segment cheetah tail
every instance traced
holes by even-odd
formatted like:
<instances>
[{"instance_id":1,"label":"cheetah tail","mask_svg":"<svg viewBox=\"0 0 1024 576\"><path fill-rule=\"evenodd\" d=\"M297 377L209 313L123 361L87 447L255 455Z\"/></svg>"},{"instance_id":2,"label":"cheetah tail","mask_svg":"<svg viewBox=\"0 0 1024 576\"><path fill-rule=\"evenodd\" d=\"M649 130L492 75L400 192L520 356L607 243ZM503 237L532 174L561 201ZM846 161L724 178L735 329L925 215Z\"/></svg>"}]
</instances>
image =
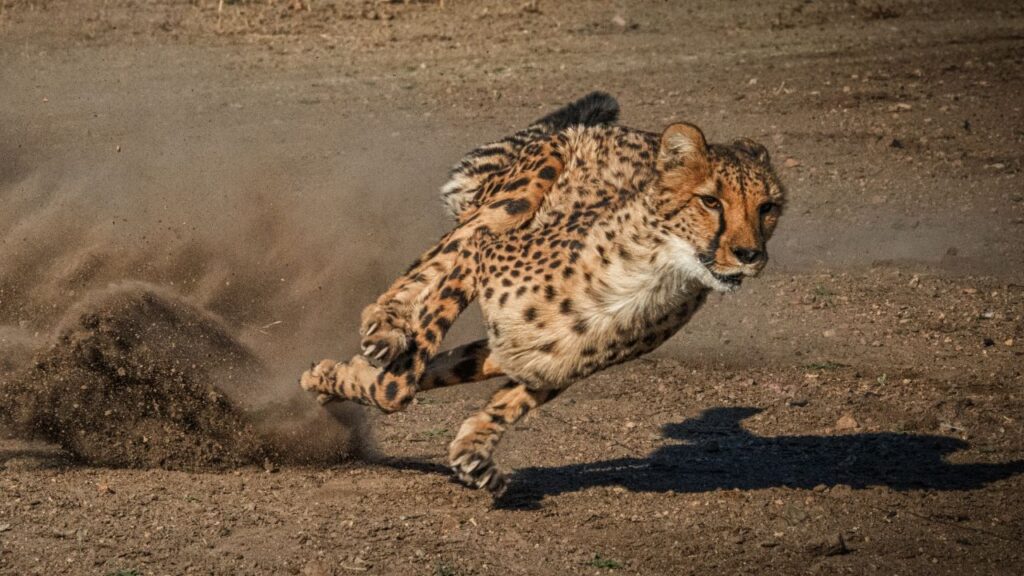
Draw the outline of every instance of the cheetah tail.
<instances>
[{"instance_id":1,"label":"cheetah tail","mask_svg":"<svg viewBox=\"0 0 1024 576\"><path fill-rule=\"evenodd\" d=\"M619 105L615 98L605 92L595 91L537 120L534 124L546 126L550 132L554 133L576 125L593 126L603 124L611 124L617 121L620 110Z\"/></svg>"}]
</instances>

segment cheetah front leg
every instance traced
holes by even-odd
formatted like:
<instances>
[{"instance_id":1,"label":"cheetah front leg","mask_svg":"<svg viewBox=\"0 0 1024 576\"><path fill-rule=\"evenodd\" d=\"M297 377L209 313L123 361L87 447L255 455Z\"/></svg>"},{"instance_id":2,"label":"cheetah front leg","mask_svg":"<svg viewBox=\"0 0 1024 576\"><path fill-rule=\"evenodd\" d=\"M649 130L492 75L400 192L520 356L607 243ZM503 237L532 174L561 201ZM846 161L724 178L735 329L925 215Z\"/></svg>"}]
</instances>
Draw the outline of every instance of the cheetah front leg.
<instances>
[{"instance_id":1,"label":"cheetah front leg","mask_svg":"<svg viewBox=\"0 0 1024 576\"><path fill-rule=\"evenodd\" d=\"M397 279L388 290L362 311L360 330L362 354L373 364L379 367L385 366L408 350L411 344L413 329L409 324L417 303L428 289L438 281L440 277L453 267L460 245L475 232L471 227L459 227L444 235L440 241L417 260L406 274Z\"/></svg>"},{"instance_id":2,"label":"cheetah front leg","mask_svg":"<svg viewBox=\"0 0 1024 576\"><path fill-rule=\"evenodd\" d=\"M529 143L503 179L496 181L493 188L484 192L485 202L411 266L408 272L394 282L389 289L362 312L360 331L362 352L373 365L385 367L413 346L412 337L416 327L409 323L418 303L425 299L426 293L440 278L454 268L459 254L479 231L497 234L522 226L531 220L564 168L561 152L562 136L554 136Z\"/></svg>"},{"instance_id":3,"label":"cheetah front leg","mask_svg":"<svg viewBox=\"0 0 1024 576\"><path fill-rule=\"evenodd\" d=\"M498 496L507 486L507 477L496 465L493 459L494 450L509 426L513 425L529 412L557 396L560 390L552 389L537 390L520 383L511 381L493 395L485 408L465 421L449 448L449 462L458 479L471 487L487 489Z\"/></svg>"}]
</instances>

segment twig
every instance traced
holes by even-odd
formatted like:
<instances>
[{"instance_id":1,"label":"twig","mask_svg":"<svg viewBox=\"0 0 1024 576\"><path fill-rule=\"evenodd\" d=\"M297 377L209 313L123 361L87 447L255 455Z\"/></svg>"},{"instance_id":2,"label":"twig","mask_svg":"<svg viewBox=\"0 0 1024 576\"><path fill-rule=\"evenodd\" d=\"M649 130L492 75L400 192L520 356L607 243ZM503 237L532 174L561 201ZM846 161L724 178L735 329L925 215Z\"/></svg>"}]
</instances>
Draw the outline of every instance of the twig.
<instances>
[{"instance_id":1,"label":"twig","mask_svg":"<svg viewBox=\"0 0 1024 576\"><path fill-rule=\"evenodd\" d=\"M907 510L900 510L899 512L908 514L917 518L930 522L945 525L994 537L1006 541L1020 543L1024 542L1024 540L1008 536L992 531L986 529L964 524L944 520ZM892 513L894 510L877 506L868 503L867 506L880 512L887 513ZM827 493L819 496L830 497Z\"/></svg>"}]
</instances>

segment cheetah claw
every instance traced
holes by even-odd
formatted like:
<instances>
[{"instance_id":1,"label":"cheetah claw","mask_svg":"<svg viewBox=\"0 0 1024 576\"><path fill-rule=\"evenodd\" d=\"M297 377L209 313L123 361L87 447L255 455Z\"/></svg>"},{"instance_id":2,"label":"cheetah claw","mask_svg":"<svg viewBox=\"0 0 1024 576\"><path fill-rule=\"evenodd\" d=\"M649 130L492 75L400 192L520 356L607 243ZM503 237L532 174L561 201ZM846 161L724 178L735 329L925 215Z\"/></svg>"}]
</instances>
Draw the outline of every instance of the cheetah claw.
<instances>
[{"instance_id":1,"label":"cheetah claw","mask_svg":"<svg viewBox=\"0 0 1024 576\"><path fill-rule=\"evenodd\" d=\"M408 348L408 335L401 325L402 321L391 311L379 305L371 305L363 312L362 328L360 332L362 336L360 346L362 355L374 366L380 368L388 364Z\"/></svg>"}]
</instances>

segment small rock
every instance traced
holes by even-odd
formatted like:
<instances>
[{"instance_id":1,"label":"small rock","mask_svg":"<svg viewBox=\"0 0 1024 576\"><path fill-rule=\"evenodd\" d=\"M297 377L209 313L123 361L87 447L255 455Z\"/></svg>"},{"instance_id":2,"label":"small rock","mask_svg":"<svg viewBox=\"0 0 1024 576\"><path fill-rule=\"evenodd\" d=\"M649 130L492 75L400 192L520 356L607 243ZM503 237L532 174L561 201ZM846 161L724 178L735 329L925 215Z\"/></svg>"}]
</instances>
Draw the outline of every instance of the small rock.
<instances>
[{"instance_id":1,"label":"small rock","mask_svg":"<svg viewBox=\"0 0 1024 576\"><path fill-rule=\"evenodd\" d=\"M846 554L851 551L847 546L841 534L837 535L824 541L820 542L809 547L810 551L816 555L829 557Z\"/></svg>"},{"instance_id":2,"label":"small rock","mask_svg":"<svg viewBox=\"0 0 1024 576\"><path fill-rule=\"evenodd\" d=\"M859 424L856 420L852 415L846 414L838 419L835 425L835 430L852 430L858 428Z\"/></svg>"},{"instance_id":3,"label":"small rock","mask_svg":"<svg viewBox=\"0 0 1024 576\"><path fill-rule=\"evenodd\" d=\"M1008 347L1012 347L1014 344L1014 338L1009 338L1003 342L1004 345Z\"/></svg>"},{"instance_id":4,"label":"small rock","mask_svg":"<svg viewBox=\"0 0 1024 576\"><path fill-rule=\"evenodd\" d=\"M540 14L541 12L539 5L539 0L530 0L523 5L521 9L523 13L536 14Z\"/></svg>"},{"instance_id":5,"label":"small rock","mask_svg":"<svg viewBox=\"0 0 1024 576\"><path fill-rule=\"evenodd\" d=\"M782 515L790 525L797 525L803 523L808 517L808 513L799 507L789 503L783 510Z\"/></svg>"},{"instance_id":6,"label":"small rock","mask_svg":"<svg viewBox=\"0 0 1024 576\"><path fill-rule=\"evenodd\" d=\"M330 573L322 563L317 561L311 561L304 566L301 573L305 576L330 576Z\"/></svg>"},{"instance_id":7,"label":"small rock","mask_svg":"<svg viewBox=\"0 0 1024 576\"><path fill-rule=\"evenodd\" d=\"M441 534L448 536L454 535L459 533L461 529L461 524L457 519L449 515L445 515L441 520Z\"/></svg>"},{"instance_id":8,"label":"small rock","mask_svg":"<svg viewBox=\"0 0 1024 576\"><path fill-rule=\"evenodd\" d=\"M807 398L798 396L787 400L787 405L791 407L804 407L808 405L809 401Z\"/></svg>"},{"instance_id":9,"label":"small rock","mask_svg":"<svg viewBox=\"0 0 1024 576\"><path fill-rule=\"evenodd\" d=\"M786 158L783 164L785 168L794 168L800 166L801 162L794 158L790 157Z\"/></svg>"},{"instance_id":10,"label":"small rock","mask_svg":"<svg viewBox=\"0 0 1024 576\"><path fill-rule=\"evenodd\" d=\"M995 345L995 341L991 338L985 337L987 338L984 338L982 343L985 348L990 347Z\"/></svg>"},{"instance_id":11,"label":"small rock","mask_svg":"<svg viewBox=\"0 0 1024 576\"><path fill-rule=\"evenodd\" d=\"M621 28L625 28L628 26L628 22L620 15L616 15L611 20L612 24Z\"/></svg>"},{"instance_id":12,"label":"small rock","mask_svg":"<svg viewBox=\"0 0 1024 576\"><path fill-rule=\"evenodd\" d=\"M11 524L7 523L3 524L0 524L0 533L8 531L11 529Z\"/></svg>"}]
</instances>

